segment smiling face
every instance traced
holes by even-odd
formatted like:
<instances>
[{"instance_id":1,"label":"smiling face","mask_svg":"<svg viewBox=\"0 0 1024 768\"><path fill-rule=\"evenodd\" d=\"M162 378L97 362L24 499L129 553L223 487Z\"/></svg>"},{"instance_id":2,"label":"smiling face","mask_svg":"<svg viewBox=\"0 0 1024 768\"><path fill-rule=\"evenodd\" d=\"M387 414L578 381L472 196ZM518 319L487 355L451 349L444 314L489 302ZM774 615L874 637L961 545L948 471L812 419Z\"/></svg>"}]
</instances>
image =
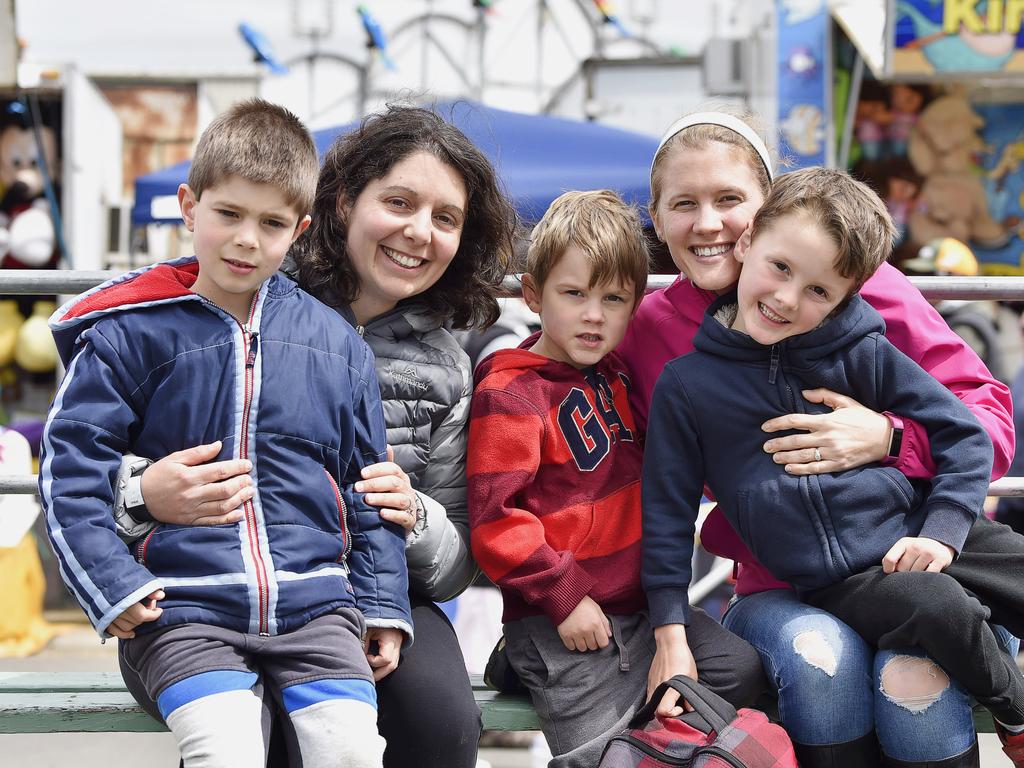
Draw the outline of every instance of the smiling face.
<instances>
[{"instance_id":1,"label":"smiling face","mask_svg":"<svg viewBox=\"0 0 1024 768\"><path fill-rule=\"evenodd\" d=\"M532 351L543 356L581 368L594 365L618 346L624 336L635 305L633 287L624 285L617 279L590 287L591 266L584 252L571 244L548 274L540 292L530 275L524 275L524 297L529 307L540 315L542 332Z\"/></svg>"},{"instance_id":2,"label":"smiling face","mask_svg":"<svg viewBox=\"0 0 1024 768\"><path fill-rule=\"evenodd\" d=\"M764 196L752 169L738 148L718 142L709 142L702 150L676 146L665 159L660 176L660 192L657 205L651 212L655 230L668 247L676 267L700 288L719 293L731 288L736 282L740 268L733 255L736 243L764 200Z\"/></svg>"},{"instance_id":3,"label":"smiling face","mask_svg":"<svg viewBox=\"0 0 1024 768\"><path fill-rule=\"evenodd\" d=\"M279 269L290 245L310 224L310 216L301 217L279 188L273 185L252 183L238 176L230 176L215 185L207 188L198 200L187 183L179 186L178 197L184 223L194 234L194 246L200 269L192 290L232 314L241 322L246 321L253 297L260 285Z\"/></svg>"},{"instance_id":4,"label":"smiling face","mask_svg":"<svg viewBox=\"0 0 1024 768\"><path fill-rule=\"evenodd\" d=\"M748 335L763 345L772 345L786 338L813 330L851 293L855 280L842 277L834 267L839 250L827 233L807 214L798 212L784 215L759 232L752 242L746 234L737 247L737 256L743 264L738 285L738 312L733 328Z\"/></svg>"},{"instance_id":5,"label":"smiling face","mask_svg":"<svg viewBox=\"0 0 1024 768\"><path fill-rule=\"evenodd\" d=\"M428 152L418 151L396 163L384 177L370 181L350 206L339 199L339 214L347 226L347 252L359 280L358 297L351 304L358 323L363 324L394 308L399 301L424 293L441 278L457 252L466 218L467 193L464 181L457 171Z\"/></svg>"}]
</instances>

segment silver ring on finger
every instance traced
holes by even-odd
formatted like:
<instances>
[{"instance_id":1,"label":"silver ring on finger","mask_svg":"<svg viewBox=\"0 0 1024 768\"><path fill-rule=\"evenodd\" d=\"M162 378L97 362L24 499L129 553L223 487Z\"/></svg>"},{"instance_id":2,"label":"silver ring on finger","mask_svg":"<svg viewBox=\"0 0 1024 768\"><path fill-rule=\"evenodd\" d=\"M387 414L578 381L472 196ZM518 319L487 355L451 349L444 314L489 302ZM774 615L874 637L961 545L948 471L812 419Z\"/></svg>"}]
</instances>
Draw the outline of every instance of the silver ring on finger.
<instances>
[{"instance_id":1,"label":"silver ring on finger","mask_svg":"<svg viewBox=\"0 0 1024 768\"><path fill-rule=\"evenodd\" d=\"M821 462L822 460L822 456L819 448L815 448L814 451L814 461L817 462Z\"/></svg>"}]
</instances>

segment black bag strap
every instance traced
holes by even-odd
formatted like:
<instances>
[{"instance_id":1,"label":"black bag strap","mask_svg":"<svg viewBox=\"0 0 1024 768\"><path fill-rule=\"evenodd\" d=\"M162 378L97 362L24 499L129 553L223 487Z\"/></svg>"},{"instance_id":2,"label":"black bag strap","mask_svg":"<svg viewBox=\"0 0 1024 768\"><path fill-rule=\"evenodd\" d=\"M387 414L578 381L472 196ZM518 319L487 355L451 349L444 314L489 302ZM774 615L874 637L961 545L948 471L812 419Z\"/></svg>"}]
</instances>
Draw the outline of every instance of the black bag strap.
<instances>
[{"instance_id":1,"label":"black bag strap","mask_svg":"<svg viewBox=\"0 0 1024 768\"><path fill-rule=\"evenodd\" d=\"M630 728L640 728L654 718L657 707L666 691L670 688L676 689L713 731L719 733L738 717L736 709L730 704L719 696L691 678L681 675L677 675L659 685L648 702L635 715L629 725Z\"/></svg>"}]
</instances>

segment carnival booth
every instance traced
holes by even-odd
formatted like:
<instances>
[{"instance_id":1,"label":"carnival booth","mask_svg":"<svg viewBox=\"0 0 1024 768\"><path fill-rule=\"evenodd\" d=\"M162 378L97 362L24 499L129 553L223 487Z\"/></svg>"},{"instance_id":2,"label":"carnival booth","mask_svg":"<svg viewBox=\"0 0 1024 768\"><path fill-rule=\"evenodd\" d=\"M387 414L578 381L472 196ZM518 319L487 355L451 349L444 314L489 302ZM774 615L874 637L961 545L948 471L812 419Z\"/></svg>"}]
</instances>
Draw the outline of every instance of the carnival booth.
<instances>
[{"instance_id":1,"label":"carnival booth","mask_svg":"<svg viewBox=\"0 0 1024 768\"><path fill-rule=\"evenodd\" d=\"M903 238L896 257L901 262L935 239L949 237L965 242L976 254L982 274L1024 275L1024 39L1024 3L999 0L832 0L827 4L781 2L778 20L779 107L778 122L783 141L782 154L799 166L822 163L846 167L873 185L886 200Z\"/></svg>"}]
</instances>

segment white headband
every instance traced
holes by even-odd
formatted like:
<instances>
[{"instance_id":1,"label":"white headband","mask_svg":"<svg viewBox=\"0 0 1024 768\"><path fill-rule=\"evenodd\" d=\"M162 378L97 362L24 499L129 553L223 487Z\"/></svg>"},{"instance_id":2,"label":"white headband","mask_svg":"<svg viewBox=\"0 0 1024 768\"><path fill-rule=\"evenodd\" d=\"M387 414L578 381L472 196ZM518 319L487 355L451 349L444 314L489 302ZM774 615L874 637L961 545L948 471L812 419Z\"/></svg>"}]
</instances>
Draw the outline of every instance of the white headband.
<instances>
[{"instance_id":1,"label":"white headband","mask_svg":"<svg viewBox=\"0 0 1024 768\"><path fill-rule=\"evenodd\" d=\"M766 146L761 138L742 120L726 113L718 112L698 112L686 116L674 122L664 134L655 153L655 158L668 141L681 131L687 128L697 125L716 125L730 130L744 138L758 154L767 172L770 181L774 179L770 157Z\"/></svg>"}]
</instances>

